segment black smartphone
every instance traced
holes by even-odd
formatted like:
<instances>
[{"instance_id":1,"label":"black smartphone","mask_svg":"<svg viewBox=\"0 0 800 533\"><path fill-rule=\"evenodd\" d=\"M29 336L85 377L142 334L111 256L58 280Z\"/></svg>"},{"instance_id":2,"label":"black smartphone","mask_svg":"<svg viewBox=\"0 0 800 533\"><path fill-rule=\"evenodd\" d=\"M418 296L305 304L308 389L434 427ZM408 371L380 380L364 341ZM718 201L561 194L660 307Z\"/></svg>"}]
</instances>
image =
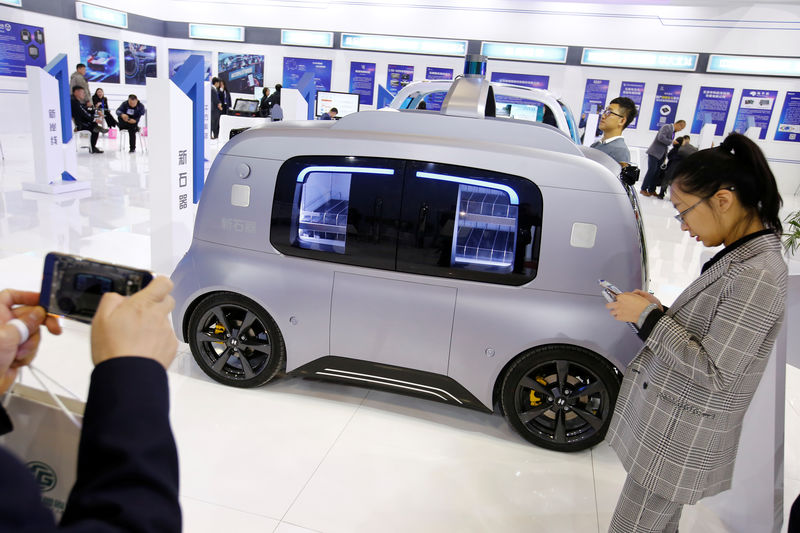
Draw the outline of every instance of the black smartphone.
<instances>
[{"instance_id":1,"label":"black smartphone","mask_svg":"<svg viewBox=\"0 0 800 533\"><path fill-rule=\"evenodd\" d=\"M90 324L103 294L107 292L116 292L127 297L145 287L154 277L147 271L88 259L73 255L51 252L46 255L45 259L39 304L50 313Z\"/></svg>"}]
</instances>

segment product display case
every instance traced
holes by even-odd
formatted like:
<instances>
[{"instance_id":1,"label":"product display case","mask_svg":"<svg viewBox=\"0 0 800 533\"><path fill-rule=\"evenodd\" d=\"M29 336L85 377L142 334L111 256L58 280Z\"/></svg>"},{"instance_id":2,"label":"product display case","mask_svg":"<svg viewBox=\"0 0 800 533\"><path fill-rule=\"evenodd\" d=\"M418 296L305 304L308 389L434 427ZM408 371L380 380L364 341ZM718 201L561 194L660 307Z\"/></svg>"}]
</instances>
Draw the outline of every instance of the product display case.
<instances>
[{"instance_id":1,"label":"product display case","mask_svg":"<svg viewBox=\"0 0 800 533\"><path fill-rule=\"evenodd\" d=\"M471 185L460 185L459 190L452 255L454 265L485 265L497 268L502 271L510 271L513 266L516 242L518 205L512 205L508 194L504 191Z\"/></svg>"},{"instance_id":2,"label":"product display case","mask_svg":"<svg viewBox=\"0 0 800 533\"><path fill-rule=\"evenodd\" d=\"M301 188L300 211L298 219L298 243L301 248L314 249L339 253L344 253L347 229L347 222L349 202L350 174L340 174L315 172L309 175L305 182L297 185Z\"/></svg>"}]
</instances>

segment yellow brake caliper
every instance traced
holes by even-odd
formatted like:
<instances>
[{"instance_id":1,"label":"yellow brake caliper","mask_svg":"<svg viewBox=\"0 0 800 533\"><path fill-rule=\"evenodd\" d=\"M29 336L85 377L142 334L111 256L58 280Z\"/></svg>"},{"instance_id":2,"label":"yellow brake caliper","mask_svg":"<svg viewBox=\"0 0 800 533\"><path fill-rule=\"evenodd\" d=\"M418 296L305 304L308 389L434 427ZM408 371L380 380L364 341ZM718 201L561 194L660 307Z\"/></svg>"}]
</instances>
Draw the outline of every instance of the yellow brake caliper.
<instances>
[{"instance_id":1,"label":"yellow brake caliper","mask_svg":"<svg viewBox=\"0 0 800 533\"><path fill-rule=\"evenodd\" d=\"M531 406L539 406L545 398L539 396L534 390L530 390L530 402ZM541 376L536 376L536 381L546 387L548 384Z\"/></svg>"},{"instance_id":2,"label":"yellow brake caliper","mask_svg":"<svg viewBox=\"0 0 800 533\"><path fill-rule=\"evenodd\" d=\"M226 330L224 326L221 324L217 323L214 327L214 333L215 335L219 335L224 334ZM224 341L220 341L220 343L224 344Z\"/></svg>"}]
</instances>

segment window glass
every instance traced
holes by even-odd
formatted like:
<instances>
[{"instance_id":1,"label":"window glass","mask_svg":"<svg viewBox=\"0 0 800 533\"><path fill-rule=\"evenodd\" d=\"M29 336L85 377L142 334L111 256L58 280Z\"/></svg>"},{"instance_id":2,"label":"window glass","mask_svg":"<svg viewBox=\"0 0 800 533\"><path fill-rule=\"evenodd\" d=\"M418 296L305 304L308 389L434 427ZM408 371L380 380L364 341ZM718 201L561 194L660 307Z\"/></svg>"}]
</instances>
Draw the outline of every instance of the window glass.
<instances>
[{"instance_id":1,"label":"window glass","mask_svg":"<svg viewBox=\"0 0 800 533\"><path fill-rule=\"evenodd\" d=\"M278 174L272 217L270 240L277 249L285 254L394 270L398 221L402 188L403 163L394 160L348 157L303 157L291 159L282 166Z\"/></svg>"},{"instance_id":2,"label":"window glass","mask_svg":"<svg viewBox=\"0 0 800 533\"><path fill-rule=\"evenodd\" d=\"M410 163L406 169L397 258L397 270L416 273L516 285L524 284L535 276L538 260L539 239L542 206L541 195L535 184L523 178L467 168L427 163Z\"/></svg>"},{"instance_id":3,"label":"window glass","mask_svg":"<svg viewBox=\"0 0 800 533\"><path fill-rule=\"evenodd\" d=\"M580 138L577 126L575 122L574 117L571 111L567 105L559 101L560 106L561 106L566 118L572 140L578 144L580 144Z\"/></svg>"}]
</instances>

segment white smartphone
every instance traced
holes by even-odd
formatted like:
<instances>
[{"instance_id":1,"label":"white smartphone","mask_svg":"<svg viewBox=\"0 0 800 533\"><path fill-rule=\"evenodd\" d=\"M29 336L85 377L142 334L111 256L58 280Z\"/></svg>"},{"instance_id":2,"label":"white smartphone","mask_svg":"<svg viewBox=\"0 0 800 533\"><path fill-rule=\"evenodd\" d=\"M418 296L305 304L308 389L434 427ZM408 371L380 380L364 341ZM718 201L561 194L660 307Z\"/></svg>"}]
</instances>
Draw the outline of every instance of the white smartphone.
<instances>
[{"instance_id":1,"label":"white smartphone","mask_svg":"<svg viewBox=\"0 0 800 533\"><path fill-rule=\"evenodd\" d=\"M602 295L610 302L616 301L616 297L623 292L613 284L605 280L601 279L597 281L602 288Z\"/></svg>"}]
</instances>

